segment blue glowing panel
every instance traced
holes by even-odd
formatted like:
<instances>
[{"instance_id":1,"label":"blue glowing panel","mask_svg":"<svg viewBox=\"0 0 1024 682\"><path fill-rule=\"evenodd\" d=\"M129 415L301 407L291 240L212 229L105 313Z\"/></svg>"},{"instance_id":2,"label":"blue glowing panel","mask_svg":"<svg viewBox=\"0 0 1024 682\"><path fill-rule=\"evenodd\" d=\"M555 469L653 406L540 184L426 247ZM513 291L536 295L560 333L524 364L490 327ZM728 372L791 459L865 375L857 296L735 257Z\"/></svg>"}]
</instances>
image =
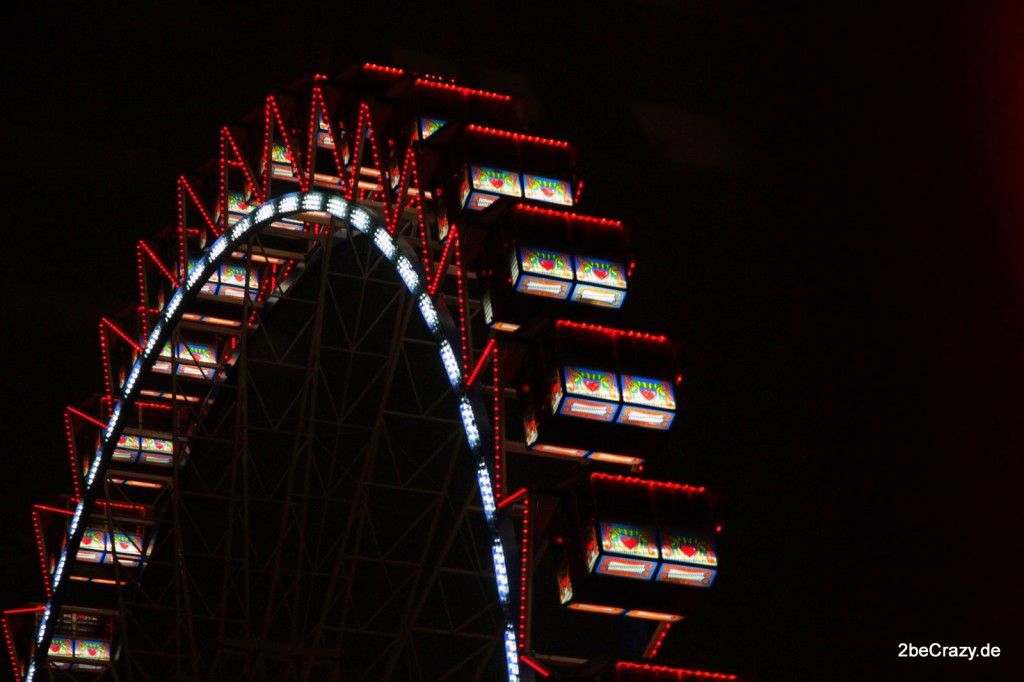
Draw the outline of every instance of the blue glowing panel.
<instances>
[{"instance_id":1,"label":"blue glowing panel","mask_svg":"<svg viewBox=\"0 0 1024 682\"><path fill-rule=\"evenodd\" d=\"M602 522L600 526L601 532L601 551L650 559L657 559L659 554L654 527L615 523Z\"/></svg>"},{"instance_id":2,"label":"blue glowing panel","mask_svg":"<svg viewBox=\"0 0 1024 682\"><path fill-rule=\"evenodd\" d=\"M572 291L572 300L579 303L601 307L616 309L621 308L626 295L625 291L605 288L587 284L577 284Z\"/></svg>"},{"instance_id":3,"label":"blue glowing panel","mask_svg":"<svg viewBox=\"0 0 1024 682\"><path fill-rule=\"evenodd\" d=\"M559 281L530 275L522 275L516 287L516 291L530 295L565 300L569 295L571 286L570 282Z\"/></svg>"},{"instance_id":4,"label":"blue glowing panel","mask_svg":"<svg viewBox=\"0 0 1024 682\"><path fill-rule=\"evenodd\" d=\"M617 421L620 423L645 428L659 430L668 430L673 422L675 414L671 412L643 408L636 406L624 405Z\"/></svg>"},{"instance_id":5,"label":"blue glowing panel","mask_svg":"<svg viewBox=\"0 0 1024 682\"><path fill-rule=\"evenodd\" d=\"M559 412L563 415L604 422L613 422L620 407L616 404L574 397L566 397Z\"/></svg>"},{"instance_id":6,"label":"blue glowing panel","mask_svg":"<svg viewBox=\"0 0 1024 682\"><path fill-rule=\"evenodd\" d=\"M657 562L606 555L601 557L596 568L596 573L604 575L642 580L650 580L653 576L657 566Z\"/></svg>"},{"instance_id":7,"label":"blue glowing panel","mask_svg":"<svg viewBox=\"0 0 1024 682\"><path fill-rule=\"evenodd\" d=\"M526 198L533 200L567 206L573 206L572 192L568 182L560 180L542 177L524 173L524 193Z\"/></svg>"},{"instance_id":8,"label":"blue glowing panel","mask_svg":"<svg viewBox=\"0 0 1024 682\"><path fill-rule=\"evenodd\" d=\"M711 568L681 565L666 562L662 565L657 577L657 581L700 587L710 587L716 575L716 570Z\"/></svg>"}]
</instances>

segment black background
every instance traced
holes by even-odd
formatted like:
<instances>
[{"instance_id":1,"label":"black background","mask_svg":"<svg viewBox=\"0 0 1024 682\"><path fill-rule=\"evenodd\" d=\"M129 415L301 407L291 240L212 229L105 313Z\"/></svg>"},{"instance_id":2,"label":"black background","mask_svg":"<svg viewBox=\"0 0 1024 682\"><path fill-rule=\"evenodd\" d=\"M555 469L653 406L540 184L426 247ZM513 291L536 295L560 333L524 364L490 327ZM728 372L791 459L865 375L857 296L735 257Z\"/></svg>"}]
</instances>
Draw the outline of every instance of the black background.
<instances>
[{"instance_id":1,"label":"black background","mask_svg":"<svg viewBox=\"0 0 1024 682\"><path fill-rule=\"evenodd\" d=\"M3 325L0 382L5 391L0 608L16 608L42 596L30 518L30 506L71 490L61 412L101 386L97 320L135 300L134 243L174 220L174 178L215 155L217 130L299 75L369 61L455 77L462 84L521 96L534 132L579 143L586 182L580 211L634 222L639 264L626 324L672 334L683 341L687 406L662 477L719 487L724 498L723 568L711 607L672 632L658 661L773 680L1019 679L1024 535L1020 497L1024 303L1024 11L1009 2L852 5L650 0L626 3L477 4L327 3L270 11L253 6L216 9L205 3L60 3L9 13L3 42L2 185L4 192ZM898 659L900 642L1002 647L998 661Z\"/></svg>"}]
</instances>

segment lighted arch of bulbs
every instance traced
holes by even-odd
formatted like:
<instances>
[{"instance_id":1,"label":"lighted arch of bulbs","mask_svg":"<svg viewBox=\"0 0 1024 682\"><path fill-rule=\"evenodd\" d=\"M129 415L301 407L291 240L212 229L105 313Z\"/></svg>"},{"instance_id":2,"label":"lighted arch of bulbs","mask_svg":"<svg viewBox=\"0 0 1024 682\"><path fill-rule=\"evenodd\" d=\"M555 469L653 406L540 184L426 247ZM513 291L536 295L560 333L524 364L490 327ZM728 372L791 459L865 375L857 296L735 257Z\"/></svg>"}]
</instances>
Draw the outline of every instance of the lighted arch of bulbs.
<instances>
[{"instance_id":1,"label":"lighted arch of bulbs","mask_svg":"<svg viewBox=\"0 0 1024 682\"><path fill-rule=\"evenodd\" d=\"M67 542L52 577L52 594L43 612L36 638L36 650L25 680L33 682L37 671L45 666L56 614L60 610L63 585L73 556L77 551L85 531L82 519L93 506L106 470L123 429L122 415L137 399L141 389L140 378L150 371L175 328L206 282L237 247L275 221L300 213L324 212L359 233L366 235L389 262L416 301L418 308L438 347L439 355L459 405L459 410L467 441L476 459L476 473L486 518L491 534L491 547L498 593L505 619L503 635L509 682L519 682L519 670L515 626L510 605L510 590L503 538L512 536L501 532L490 476L481 446L480 423L488 424L478 392L468 388L447 329L455 328L446 309L437 307L428 292L422 269L408 245L395 239L370 211L336 194L312 191L288 194L269 200L241 219L209 246L191 269L184 284L176 290L162 311L122 388L120 397L102 434L100 444L86 476L82 495L70 523Z\"/></svg>"}]
</instances>

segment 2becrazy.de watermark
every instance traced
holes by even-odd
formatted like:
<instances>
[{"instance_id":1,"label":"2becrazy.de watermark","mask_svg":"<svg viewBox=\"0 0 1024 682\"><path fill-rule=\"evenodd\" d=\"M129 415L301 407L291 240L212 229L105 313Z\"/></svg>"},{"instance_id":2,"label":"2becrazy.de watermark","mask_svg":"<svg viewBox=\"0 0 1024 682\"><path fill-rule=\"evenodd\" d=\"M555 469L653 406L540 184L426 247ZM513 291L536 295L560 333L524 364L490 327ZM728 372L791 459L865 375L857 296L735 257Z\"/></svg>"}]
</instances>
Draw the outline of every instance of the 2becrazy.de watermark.
<instances>
[{"instance_id":1,"label":"2becrazy.de watermark","mask_svg":"<svg viewBox=\"0 0 1024 682\"><path fill-rule=\"evenodd\" d=\"M898 644L898 657L905 658L964 658L971 661L977 658L996 658L1000 656L1001 648L987 643L983 646L949 646L938 643L933 643L925 645L917 645L903 642Z\"/></svg>"}]
</instances>

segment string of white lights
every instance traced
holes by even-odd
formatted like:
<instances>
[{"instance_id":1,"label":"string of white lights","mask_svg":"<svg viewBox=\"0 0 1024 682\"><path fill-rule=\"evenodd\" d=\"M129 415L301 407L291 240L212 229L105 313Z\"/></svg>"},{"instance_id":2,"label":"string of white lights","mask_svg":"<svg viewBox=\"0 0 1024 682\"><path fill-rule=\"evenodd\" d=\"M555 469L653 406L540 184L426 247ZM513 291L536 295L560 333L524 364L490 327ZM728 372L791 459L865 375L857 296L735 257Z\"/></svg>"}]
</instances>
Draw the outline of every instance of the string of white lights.
<instances>
[{"instance_id":1,"label":"string of white lights","mask_svg":"<svg viewBox=\"0 0 1024 682\"><path fill-rule=\"evenodd\" d=\"M205 254L193 265L183 286L178 289L164 308L122 388L121 395L103 432L101 441L87 475L84 490L69 527L68 538L52 577L52 594L43 611L36 637L36 650L24 681L33 682L38 669L45 664L56 614L60 611L63 584L73 556L77 553L85 528L82 519L95 502L102 479L122 431L121 416L136 400L141 389L140 378L150 371L188 306L226 258L246 240L272 223L300 212L324 212L370 238L384 257L396 266L396 272L415 299L422 316L438 345L438 352L455 394L468 443L477 460L477 477L486 518L492 534L492 555L499 598L505 615L504 641L509 682L519 682L520 676L514 620L511 616L506 550L499 530L490 472L481 447L480 431L477 418L470 395L450 339L446 335L438 310L426 292L425 279L416 263L404 254L390 233L364 208L353 205L339 195L313 191L286 195L268 201L241 219L209 246Z\"/></svg>"}]
</instances>

